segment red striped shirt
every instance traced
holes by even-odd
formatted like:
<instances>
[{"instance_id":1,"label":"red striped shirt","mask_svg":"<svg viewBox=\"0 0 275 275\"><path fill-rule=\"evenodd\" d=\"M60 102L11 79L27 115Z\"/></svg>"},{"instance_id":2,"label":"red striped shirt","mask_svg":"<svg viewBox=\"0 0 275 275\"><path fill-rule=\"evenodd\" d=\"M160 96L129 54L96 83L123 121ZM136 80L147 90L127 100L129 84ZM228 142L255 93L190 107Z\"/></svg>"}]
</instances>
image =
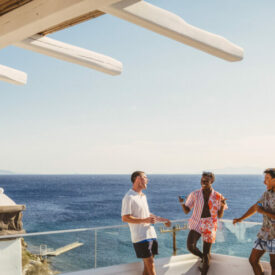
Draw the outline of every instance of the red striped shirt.
<instances>
[{"instance_id":1,"label":"red striped shirt","mask_svg":"<svg viewBox=\"0 0 275 275\"><path fill-rule=\"evenodd\" d=\"M193 209L193 212L191 217L189 220L189 228L190 230L194 230L198 232L200 232L200 222L204 204L204 199L203 195L202 188L200 189L192 192L188 197L185 204L188 208ZM209 208L213 222L217 222L217 214L221 207L221 202L224 198L221 194L212 189L212 191L209 198ZM226 203L223 210L225 210L228 208Z\"/></svg>"}]
</instances>

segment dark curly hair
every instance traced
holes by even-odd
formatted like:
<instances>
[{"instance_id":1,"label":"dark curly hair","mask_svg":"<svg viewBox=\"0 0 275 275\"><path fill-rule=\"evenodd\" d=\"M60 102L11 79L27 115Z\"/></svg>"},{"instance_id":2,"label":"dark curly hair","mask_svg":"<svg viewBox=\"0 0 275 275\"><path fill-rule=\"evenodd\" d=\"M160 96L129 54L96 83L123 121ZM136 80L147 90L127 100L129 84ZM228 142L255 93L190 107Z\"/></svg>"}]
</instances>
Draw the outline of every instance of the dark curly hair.
<instances>
[{"instance_id":1,"label":"dark curly hair","mask_svg":"<svg viewBox=\"0 0 275 275\"><path fill-rule=\"evenodd\" d=\"M214 173L210 172L204 172L206 171L202 172L202 176L206 176L210 178L212 182L212 183L215 181L215 177Z\"/></svg>"},{"instance_id":2,"label":"dark curly hair","mask_svg":"<svg viewBox=\"0 0 275 275\"><path fill-rule=\"evenodd\" d=\"M264 173L267 174L271 174L269 175L273 178L275 178L275 168L269 168L265 170Z\"/></svg>"}]
</instances>

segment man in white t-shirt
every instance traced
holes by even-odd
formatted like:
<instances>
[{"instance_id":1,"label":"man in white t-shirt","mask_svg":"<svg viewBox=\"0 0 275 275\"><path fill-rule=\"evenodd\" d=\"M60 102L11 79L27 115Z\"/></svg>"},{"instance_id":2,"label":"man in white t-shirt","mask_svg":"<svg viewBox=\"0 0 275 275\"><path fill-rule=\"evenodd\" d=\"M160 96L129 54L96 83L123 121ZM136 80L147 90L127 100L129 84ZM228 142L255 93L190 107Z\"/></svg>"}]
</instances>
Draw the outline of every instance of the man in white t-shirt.
<instances>
[{"instance_id":1,"label":"man in white t-shirt","mask_svg":"<svg viewBox=\"0 0 275 275\"><path fill-rule=\"evenodd\" d=\"M147 189L148 180L146 174L141 171L135 171L131 176L131 180L133 184L132 188L126 193L122 201L122 209L121 211L122 221L128 223L130 229L132 242L137 256L138 258L142 258L144 263L144 275L154 275L156 274L154 262L154 255L158 254L158 249L157 236L153 225L157 222L164 222L167 227L171 226L170 220L156 216L150 213L146 197L146 195L141 191Z\"/></svg>"}]
</instances>

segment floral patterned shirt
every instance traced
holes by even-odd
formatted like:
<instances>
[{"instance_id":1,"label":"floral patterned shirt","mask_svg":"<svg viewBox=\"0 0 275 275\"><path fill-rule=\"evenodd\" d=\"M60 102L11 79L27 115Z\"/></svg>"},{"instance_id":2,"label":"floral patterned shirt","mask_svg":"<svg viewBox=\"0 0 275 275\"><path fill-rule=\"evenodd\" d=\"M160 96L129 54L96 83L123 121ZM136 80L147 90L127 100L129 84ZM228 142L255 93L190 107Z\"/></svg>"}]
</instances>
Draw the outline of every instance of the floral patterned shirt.
<instances>
[{"instance_id":1,"label":"floral patterned shirt","mask_svg":"<svg viewBox=\"0 0 275 275\"><path fill-rule=\"evenodd\" d=\"M258 236L258 238L265 240L271 240L275 239L275 219L272 219L266 215L263 215L263 223L261 228L257 236ZM259 201L264 209L265 210L272 212L275 214L275 192L271 191L265 191L263 195L261 197Z\"/></svg>"},{"instance_id":2,"label":"floral patterned shirt","mask_svg":"<svg viewBox=\"0 0 275 275\"><path fill-rule=\"evenodd\" d=\"M204 201L203 193L202 189L198 189L200 190L193 191L188 197L185 204L190 210L193 209L193 212L191 217L189 220L189 229L194 230L198 232L200 232L200 224L202 212L203 211ZM212 191L209 198L208 204L211 216L212 222L217 225L218 215L218 211L220 210L221 206L221 202L224 198L221 194L212 189ZM228 208L226 203L223 210L225 210Z\"/></svg>"}]
</instances>

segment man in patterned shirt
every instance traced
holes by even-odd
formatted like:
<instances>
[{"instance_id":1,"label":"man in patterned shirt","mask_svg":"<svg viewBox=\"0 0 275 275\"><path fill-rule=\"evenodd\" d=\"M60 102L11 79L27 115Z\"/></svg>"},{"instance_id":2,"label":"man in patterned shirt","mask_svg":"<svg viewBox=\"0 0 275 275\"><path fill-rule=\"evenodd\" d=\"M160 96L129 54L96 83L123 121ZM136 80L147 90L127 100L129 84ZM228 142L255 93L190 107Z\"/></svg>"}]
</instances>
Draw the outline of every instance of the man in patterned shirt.
<instances>
[{"instance_id":1,"label":"man in patterned shirt","mask_svg":"<svg viewBox=\"0 0 275 275\"><path fill-rule=\"evenodd\" d=\"M212 244L215 242L217 228L217 224L218 218L221 218L225 209L227 209L226 200L221 194L215 191L212 187L213 182L215 181L215 177L213 173L209 172L203 172L201 179L201 189L195 191L190 194L187 199L185 203L183 198L179 196L179 200L185 213L188 214L193 207L193 212L191 217L189 220L189 227L190 231L187 240L187 247L190 252L195 255L202 259L202 268L200 268L202 275L206 275L208 271L209 267L210 259L210 252ZM203 237L203 253L197 247L197 243L201 236Z\"/></svg>"},{"instance_id":2,"label":"man in patterned shirt","mask_svg":"<svg viewBox=\"0 0 275 275\"><path fill-rule=\"evenodd\" d=\"M270 256L270 262L272 270L272 275L275 275L275 168L271 168L264 171L265 177L264 183L268 189L263 194L257 203L256 203L241 217L233 220L233 224L241 222L245 219L251 216L257 212L263 215L263 224L257 236L258 238L255 242L250 256L249 261L252 266L255 275L263 275L264 273L260 263L260 259L265 252L269 252Z\"/></svg>"}]
</instances>

